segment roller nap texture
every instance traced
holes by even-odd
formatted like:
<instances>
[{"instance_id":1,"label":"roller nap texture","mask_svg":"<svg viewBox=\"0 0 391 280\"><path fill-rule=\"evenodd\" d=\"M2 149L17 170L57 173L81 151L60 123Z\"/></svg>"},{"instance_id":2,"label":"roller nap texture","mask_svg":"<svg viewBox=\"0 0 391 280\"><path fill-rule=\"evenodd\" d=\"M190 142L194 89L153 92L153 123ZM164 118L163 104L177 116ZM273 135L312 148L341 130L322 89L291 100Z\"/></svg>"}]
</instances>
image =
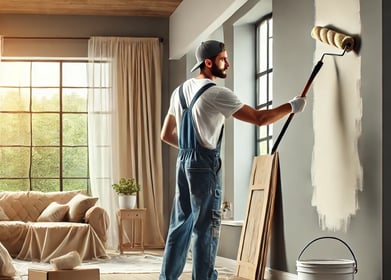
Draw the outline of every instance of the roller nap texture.
<instances>
[{"instance_id":1,"label":"roller nap texture","mask_svg":"<svg viewBox=\"0 0 391 280\"><path fill-rule=\"evenodd\" d=\"M347 52L353 50L354 44L354 38L350 36L333 30L325 27L316 26L312 29L311 34L311 36L315 39L327 44L334 46L341 49L346 49Z\"/></svg>"}]
</instances>

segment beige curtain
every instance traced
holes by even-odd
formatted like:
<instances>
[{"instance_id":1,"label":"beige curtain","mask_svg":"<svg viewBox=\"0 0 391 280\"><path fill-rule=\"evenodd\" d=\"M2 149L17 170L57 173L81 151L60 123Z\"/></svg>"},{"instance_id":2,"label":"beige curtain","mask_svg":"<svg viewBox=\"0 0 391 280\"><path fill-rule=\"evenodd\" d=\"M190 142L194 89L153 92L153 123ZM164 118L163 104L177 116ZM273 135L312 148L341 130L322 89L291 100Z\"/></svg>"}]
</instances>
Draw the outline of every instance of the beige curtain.
<instances>
[{"instance_id":1,"label":"beige curtain","mask_svg":"<svg viewBox=\"0 0 391 280\"><path fill-rule=\"evenodd\" d=\"M111 184L118 181L120 177L133 177L141 184L142 190L138 195L138 207L147 208L144 242L146 247L160 248L164 246L164 241L162 233L163 220L162 185L162 166L160 134L161 122L161 45L158 38L140 38L94 37L89 40L89 52L90 68L89 77L90 84L89 103L89 146L91 187L93 195L99 196L99 203L109 212L111 224L109 231L109 240L107 246L116 249L118 245L118 224L116 213L118 206L117 196L111 188Z\"/></svg>"},{"instance_id":2,"label":"beige curtain","mask_svg":"<svg viewBox=\"0 0 391 280\"><path fill-rule=\"evenodd\" d=\"M1 35L0 36L0 62L1 62L3 54L4 37Z\"/></svg>"}]
</instances>

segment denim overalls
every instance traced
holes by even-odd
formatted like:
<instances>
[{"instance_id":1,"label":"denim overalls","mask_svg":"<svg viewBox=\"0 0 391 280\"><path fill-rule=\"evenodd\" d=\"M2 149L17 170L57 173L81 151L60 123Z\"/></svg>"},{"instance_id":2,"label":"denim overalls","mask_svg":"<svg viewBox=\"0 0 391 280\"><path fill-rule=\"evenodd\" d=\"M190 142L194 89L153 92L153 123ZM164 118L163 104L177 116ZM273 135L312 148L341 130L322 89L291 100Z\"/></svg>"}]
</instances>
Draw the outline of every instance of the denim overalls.
<instances>
[{"instance_id":1,"label":"denim overalls","mask_svg":"<svg viewBox=\"0 0 391 280\"><path fill-rule=\"evenodd\" d=\"M214 264L218 246L221 220L221 170L220 149L223 130L222 128L216 150L204 148L198 140L197 132L193 125L192 110L194 104L204 91L215 84L211 83L204 86L197 92L188 108L187 108L181 84L179 91L180 100L183 111L179 135L179 149L177 161L176 186L176 192L172 209L168 235L166 243L160 280L177 280L181 274L186 262L189 245L192 237L192 260L193 264L192 275L192 280L217 280L217 272L214 268Z\"/></svg>"}]
</instances>

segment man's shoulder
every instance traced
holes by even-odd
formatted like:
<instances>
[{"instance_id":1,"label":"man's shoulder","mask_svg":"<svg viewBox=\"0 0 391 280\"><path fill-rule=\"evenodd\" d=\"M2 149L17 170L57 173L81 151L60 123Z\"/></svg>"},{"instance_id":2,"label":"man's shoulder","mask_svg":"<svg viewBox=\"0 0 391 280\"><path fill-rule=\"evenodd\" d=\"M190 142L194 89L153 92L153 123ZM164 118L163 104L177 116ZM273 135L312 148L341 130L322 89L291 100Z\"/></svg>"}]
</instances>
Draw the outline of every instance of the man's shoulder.
<instances>
[{"instance_id":1,"label":"man's shoulder","mask_svg":"<svg viewBox=\"0 0 391 280\"><path fill-rule=\"evenodd\" d=\"M211 90L209 91L219 94L233 94L233 91L230 89L226 87L220 85L216 85L211 87L207 90Z\"/></svg>"}]
</instances>

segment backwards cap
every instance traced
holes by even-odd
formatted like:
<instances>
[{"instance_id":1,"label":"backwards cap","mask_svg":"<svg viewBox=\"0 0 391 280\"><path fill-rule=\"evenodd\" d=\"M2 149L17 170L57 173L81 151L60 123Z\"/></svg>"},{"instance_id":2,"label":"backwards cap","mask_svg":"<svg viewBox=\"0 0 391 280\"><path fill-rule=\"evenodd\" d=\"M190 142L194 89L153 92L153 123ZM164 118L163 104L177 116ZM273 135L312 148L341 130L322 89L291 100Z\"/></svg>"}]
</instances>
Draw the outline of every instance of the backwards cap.
<instances>
[{"instance_id":1,"label":"backwards cap","mask_svg":"<svg viewBox=\"0 0 391 280\"><path fill-rule=\"evenodd\" d=\"M191 72L195 71L196 69L200 67L205 60L205 59L209 59L214 57L218 55L221 52L225 50L224 45L224 43L218 41L212 40L207 40L209 41L202 42L197 48L195 52L195 57L196 55L197 63L192 67Z\"/></svg>"}]
</instances>

